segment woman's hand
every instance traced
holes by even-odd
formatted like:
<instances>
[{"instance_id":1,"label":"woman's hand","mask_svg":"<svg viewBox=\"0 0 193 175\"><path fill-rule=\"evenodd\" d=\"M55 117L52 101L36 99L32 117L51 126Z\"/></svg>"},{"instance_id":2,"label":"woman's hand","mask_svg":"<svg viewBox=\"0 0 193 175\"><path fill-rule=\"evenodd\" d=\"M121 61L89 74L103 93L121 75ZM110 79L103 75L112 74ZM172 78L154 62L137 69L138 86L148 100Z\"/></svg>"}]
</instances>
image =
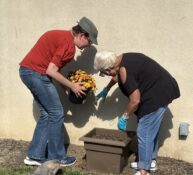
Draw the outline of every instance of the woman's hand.
<instances>
[{"instance_id":1,"label":"woman's hand","mask_svg":"<svg viewBox=\"0 0 193 175\"><path fill-rule=\"evenodd\" d=\"M106 87L97 95L95 100L98 101L101 97L103 101L104 102L109 91L110 90Z\"/></svg>"},{"instance_id":2,"label":"woman's hand","mask_svg":"<svg viewBox=\"0 0 193 175\"><path fill-rule=\"evenodd\" d=\"M124 114L120 117L119 117L118 121L117 126L119 130L126 131L127 129L128 122L129 116L127 116Z\"/></svg>"}]
</instances>

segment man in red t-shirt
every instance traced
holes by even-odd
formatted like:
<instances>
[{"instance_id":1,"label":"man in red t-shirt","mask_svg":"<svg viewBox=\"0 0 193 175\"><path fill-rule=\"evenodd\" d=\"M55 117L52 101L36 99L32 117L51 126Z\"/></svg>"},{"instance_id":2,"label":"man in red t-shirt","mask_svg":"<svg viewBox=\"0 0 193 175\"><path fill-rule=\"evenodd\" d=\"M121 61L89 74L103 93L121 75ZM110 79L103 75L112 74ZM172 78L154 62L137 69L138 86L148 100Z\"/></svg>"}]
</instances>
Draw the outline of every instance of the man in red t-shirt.
<instances>
[{"instance_id":1,"label":"man in red t-shirt","mask_svg":"<svg viewBox=\"0 0 193 175\"><path fill-rule=\"evenodd\" d=\"M64 146L64 114L62 105L57 91L52 81L53 78L63 85L71 89L77 96L81 96L83 93L81 83L72 83L60 73L60 69L73 59L75 54L75 47L77 47L81 50L94 44L98 44L97 41L98 30L92 21L85 17L80 19L77 25L72 28L72 30L55 30L49 31L43 34L34 46L21 62L20 65L20 76L23 82L31 92L38 105L40 112L40 116L35 129L32 141L29 147L27 156L24 161L25 164L30 165L39 165L47 160L59 160L62 166L69 166L75 163L76 159L77 158L68 156L66 154ZM46 146L48 146L48 156L46 159L45 154Z\"/></svg>"}]
</instances>

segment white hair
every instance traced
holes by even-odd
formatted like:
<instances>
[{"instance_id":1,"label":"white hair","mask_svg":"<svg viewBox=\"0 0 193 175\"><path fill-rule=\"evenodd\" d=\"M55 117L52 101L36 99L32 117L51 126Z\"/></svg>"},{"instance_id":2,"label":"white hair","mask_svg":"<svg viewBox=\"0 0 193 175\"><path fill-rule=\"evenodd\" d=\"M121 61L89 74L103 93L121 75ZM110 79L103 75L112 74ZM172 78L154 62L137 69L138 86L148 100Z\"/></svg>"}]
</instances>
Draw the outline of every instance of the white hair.
<instances>
[{"instance_id":1,"label":"white hair","mask_svg":"<svg viewBox=\"0 0 193 175\"><path fill-rule=\"evenodd\" d=\"M115 53L107 51L99 51L101 52L97 52L95 56L94 65L94 67L95 69L100 71L114 66L115 62L116 55L115 54Z\"/></svg>"}]
</instances>

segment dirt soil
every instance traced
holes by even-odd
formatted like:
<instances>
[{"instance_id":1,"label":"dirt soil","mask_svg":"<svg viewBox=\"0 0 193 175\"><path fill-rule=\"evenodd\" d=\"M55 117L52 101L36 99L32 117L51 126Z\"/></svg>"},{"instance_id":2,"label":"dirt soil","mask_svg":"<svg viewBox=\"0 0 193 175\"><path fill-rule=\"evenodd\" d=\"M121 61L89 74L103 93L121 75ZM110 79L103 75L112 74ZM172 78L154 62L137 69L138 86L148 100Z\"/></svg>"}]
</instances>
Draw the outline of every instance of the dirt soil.
<instances>
[{"instance_id":1,"label":"dirt soil","mask_svg":"<svg viewBox=\"0 0 193 175\"><path fill-rule=\"evenodd\" d=\"M22 165L23 165L23 159L25 158L27 149L29 142L23 141L19 141L8 139L0 139L0 165L8 165L18 167ZM193 175L193 164L183 161L177 160L170 158L159 157L158 160L158 170L154 173L151 174L158 175ZM94 175L103 175L101 174L103 173L93 172L89 172L86 168L86 153L84 149L84 147L75 145L70 145L68 149L68 153L69 155L73 155L77 157L77 162L74 166L82 172L83 172ZM123 175L134 174L135 171L130 168L129 165L131 163L128 163L128 166L125 167L123 171L120 175ZM134 155L133 158L132 157L132 155L129 159L129 162L134 158Z\"/></svg>"}]
</instances>

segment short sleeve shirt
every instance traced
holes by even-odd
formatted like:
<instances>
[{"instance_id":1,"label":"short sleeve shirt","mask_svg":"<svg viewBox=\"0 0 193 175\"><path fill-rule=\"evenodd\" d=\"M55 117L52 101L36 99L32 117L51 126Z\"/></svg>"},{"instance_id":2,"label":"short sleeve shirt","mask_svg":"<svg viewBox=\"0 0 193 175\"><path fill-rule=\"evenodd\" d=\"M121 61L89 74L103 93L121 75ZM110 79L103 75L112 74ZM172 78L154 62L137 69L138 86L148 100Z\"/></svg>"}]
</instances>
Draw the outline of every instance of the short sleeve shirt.
<instances>
[{"instance_id":1,"label":"short sleeve shirt","mask_svg":"<svg viewBox=\"0 0 193 175\"><path fill-rule=\"evenodd\" d=\"M141 96L140 105L135 113L139 118L154 111L159 108L167 105L172 102L173 99L178 98L180 94L178 85L176 81L170 74L167 70L166 70L154 60L140 53L124 53L120 64L120 68L125 66L126 72L126 82L124 83L121 82L120 75L118 75L118 83L121 90L128 98L131 93L137 89L139 89Z\"/></svg>"},{"instance_id":2,"label":"short sleeve shirt","mask_svg":"<svg viewBox=\"0 0 193 175\"><path fill-rule=\"evenodd\" d=\"M51 62L55 64L59 69L63 67L66 63L70 62L74 57L75 53L75 48L74 39L72 34L70 31L60 30L53 30L47 32L43 34L34 46L21 62L20 65L28 68L43 74L45 74L48 66Z\"/></svg>"}]
</instances>

